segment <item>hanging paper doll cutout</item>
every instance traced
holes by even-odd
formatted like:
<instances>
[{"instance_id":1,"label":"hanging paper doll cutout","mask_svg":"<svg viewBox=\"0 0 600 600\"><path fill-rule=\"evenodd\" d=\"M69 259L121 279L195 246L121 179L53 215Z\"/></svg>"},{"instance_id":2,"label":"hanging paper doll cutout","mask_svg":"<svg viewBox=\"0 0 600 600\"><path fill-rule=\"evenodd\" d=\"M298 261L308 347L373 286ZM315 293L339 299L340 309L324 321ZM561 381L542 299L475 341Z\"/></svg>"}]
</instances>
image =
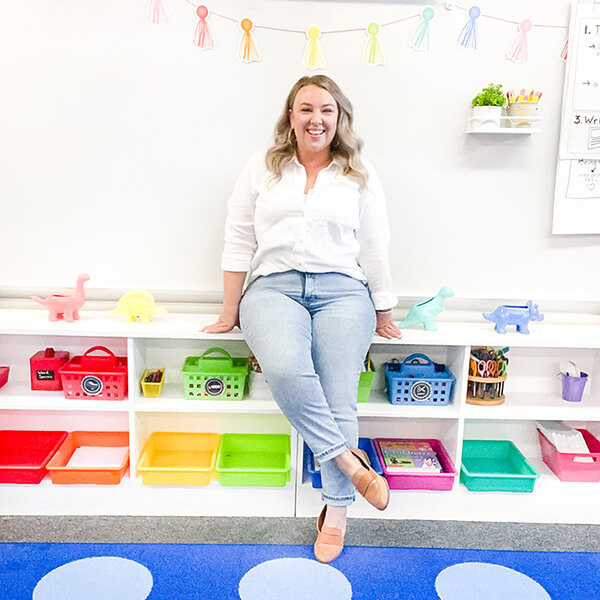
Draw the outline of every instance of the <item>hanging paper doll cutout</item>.
<instances>
[{"instance_id":1,"label":"hanging paper doll cutout","mask_svg":"<svg viewBox=\"0 0 600 600\"><path fill-rule=\"evenodd\" d=\"M247 62L259 61L261 59L260 52L258 48L254 37L251 32L254 26L252 21L248 18L244 18L240 23L240 26L243 32L238 55L242 61Z\"/></svg>"},{"instance_id":2,"label":"hanging paper doll cutout","mask_svg":"<svg viewBox=\"0 0 600 600\"><path fill-rule=\"evenodd\" d=\"M373 22L368 25L366 30L368 37L365 47L363 58L365 63L373 65L385 65L385 57L381 43L377 35L380 30L380 26L376 23Z\"/></svg>"},{"instance_id":3,"label":"hanging paper doll cutout","mask_svg":"<svg viewBox=\"0 0 600 600\"><path fill-rule=\"evenodd\" d=\"M466 23L461 32L458 39L458 43L465 48L476 49L478 42L478 29L476 19L480 16L481 12L479 6L471 6L468 11L469 21Z\"/></svg>"},{"instance_id":4,"label":"hanging paper doll cutout","mask_svg":"<svg viewBox=\"0 0 600 600\"><path fill-rule=\"evenodd\" d=\"M528 19L521 21L518 27L520 32L516 37L506 54L506 58L514 62L527 62L528 58L528 39L527 34L532 29L533 23Z\"/></svg>"},{"instance_id":5,"label":"hanging paper doll cutout","mask_svg":"<svg viewBox=\"0 0 600 600\"><path fill-rule=\"evenodd\" d=\"M304 66L310 69L323 69L325 65L320 44L318 40L321 34L320 29L316 26L311 26L306 30L306 35L309 41L308 42L305 49L304 60Z\"/></svg>"},{"instance_id":6,"label":"hanging paper doll cutout","mask_svg":"<svg viewBox=\"0 0 600 600\"><path fill-rule=\"evenodd\" d=\"M202 49L211 49L215 47L215 45L210 26L207 21L207 18L209 13L208 9L204 4L197 7L196 13L200 20L199 21L196 27L194 38L194 44Z\"/></svg>"},{"instance_id":7,"label":"hanging paper doll cutout","mask_svg":"<svg viewBox=\"0 0 600 600\"><path fill-rule=\"evenodd\" d=\"M166 3L162 0L149 0L147 15L147 21L151 23L158 24L169 24L170 19Z\"/></svg>"},{"instance_id":8,"label":"hanging paper doll cutout","mask_svg":"<svg viewBox=\"0 0 600 600\"><path fill-rule=\"evenodd\" d=\"M409 46L414 49L420 51L429 51L429 23L434 15L434 9L431 7L426 7L422 12L422 20L412 37L409 43Z\"/></svg>"}]
</instances>

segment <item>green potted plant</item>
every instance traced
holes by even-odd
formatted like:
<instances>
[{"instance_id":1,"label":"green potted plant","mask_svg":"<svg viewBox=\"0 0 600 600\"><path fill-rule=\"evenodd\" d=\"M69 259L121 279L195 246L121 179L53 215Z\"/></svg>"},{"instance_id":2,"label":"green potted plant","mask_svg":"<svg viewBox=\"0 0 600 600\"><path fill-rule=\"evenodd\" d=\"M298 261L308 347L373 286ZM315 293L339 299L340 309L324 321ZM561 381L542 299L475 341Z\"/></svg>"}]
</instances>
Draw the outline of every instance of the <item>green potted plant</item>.
<instances>
[{"instance_id":1,"label":"green potted plant","mask_svg":"<svg viewBox=\"0 0 600 600\"><path fill-rule=\"evenodd\" d=\"M473 112L473 131L484 131L500 127L502 113L502 109L506 103L506 98L504 93L501 89L501 84L495 84L491 83L482 89L472 100Z\"/></svg>"}]
</instances>

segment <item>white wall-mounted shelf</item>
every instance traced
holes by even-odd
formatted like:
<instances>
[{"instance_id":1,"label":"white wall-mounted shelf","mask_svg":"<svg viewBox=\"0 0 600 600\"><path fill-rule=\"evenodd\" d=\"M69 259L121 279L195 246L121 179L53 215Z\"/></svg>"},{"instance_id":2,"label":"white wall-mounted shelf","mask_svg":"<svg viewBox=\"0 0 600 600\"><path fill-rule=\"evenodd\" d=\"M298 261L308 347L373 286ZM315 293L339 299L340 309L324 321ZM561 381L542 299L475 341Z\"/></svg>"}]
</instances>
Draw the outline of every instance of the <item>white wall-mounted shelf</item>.
<instances>
[{"instance_id":1,"label":"white wall-mounted shelf","mask_svg":"<svg viewBox=\"0 0 600 600\"><path fill-rule=\"evenodd\" d=\"M483 118L473 116L471 109L470 114L467 120L467 133L472 134L497 134L520 135L528 135L542 132L541 127L534 127L533 124L537 124L541 121L543 117L535 116L528 117L518 116L509 116L504 111L500 118L500 126L496 127L486 123L480 126L476 124ZM513 123L517 123L527 121L529 124L517 126L513 126Z\"/></svg>"},{"instance_id":2,"label":"white wall-mounted shelf","mask_svg":"<svg viewBox=\"0 0 600 600\"><path fill-rule=\"evenodd\" d=\"M220 336L200 333L201 326L214 321L214 315L172 314L158 318L150 325L124 323L119 317L92 311L82 312L79 323L50 322L44 310L0 310L0 365L11 365L10 380L0 391L0 427L6 429L129 430L131 468L120 486L53 485L48 478L39 485L0 484L0 514L99 514L277 516L316 516L322 507L319 490L314 490L302 470L302 442L281 413L260 374L252 374L249 394L241 401L209 401L184 399L181 369L185 356L198 354L212 346L222 346L235 356L247 355L249 350L239 330ZM541 474L532 494L469 493L456 479L452 492L393 491L390 506L384 513L371 508L361 497L350 509L350 517L600 523L600 515L595 508L600 500L600 484L571 484L560 482L542 462L535 426L536 419L564 420L600 435L600 330L600 325L569 325L549 320L531 325L531 335L495 333L490 322L475 319L469 322L440 322L436 332L416 328L404 330L401 341L374 337L371 354L377 370L369 403L358 404L359 434L368 437L416 437L441 439L457 469L460 465L463 439L511 439ZM229 488L214 482L204 487L144 486L135 469L146 439L154 431L175 431L291 433L292 445L292 480L283 488ZM49 345L78 355L98 343L109 347L117 354L127 354L129 365L129 397L123 401L66 400L61 392L31 392L29 385L29 356ZM446 406L403 406L390 404L385 394L382 364L392 358L402 359L415 352L426 353L433 361L446 363L457 379L452 402ZM511 347L505 404L494 408L466 405L468 363L471 346ZM565 403L560 396L560 382L556 377L561 359L573 360L591 376L581 403ZM167 367L161 398L143 398L138 381L145 367ZM566 511L563 507L577 504L578 511Z\"/></svg>"}]
</instances>

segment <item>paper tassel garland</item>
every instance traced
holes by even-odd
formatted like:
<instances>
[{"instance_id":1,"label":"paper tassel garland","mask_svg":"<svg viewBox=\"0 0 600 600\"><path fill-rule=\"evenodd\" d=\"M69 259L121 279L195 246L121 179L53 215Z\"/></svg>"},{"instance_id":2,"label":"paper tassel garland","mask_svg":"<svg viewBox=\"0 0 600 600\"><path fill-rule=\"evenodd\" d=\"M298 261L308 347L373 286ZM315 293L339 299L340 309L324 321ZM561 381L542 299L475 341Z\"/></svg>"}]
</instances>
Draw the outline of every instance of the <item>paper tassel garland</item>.
<instances>
[{"instance_id":1,"label":"paper tassel garland","mask_svg":"<svg viewBox=\"0 0 600 600\"><path fill-rule=\"evenodd\" d=\"M306 35L309 41L306 46L304 57L304 66L310 69L323 69L325 65L320 45L318 41L321 33L318 27L314 26L310 26L306 31Z\"/></svg>"},{"instance_id":2,"label":"paper tassel garland","mask_svg":"<svg viewBox=\"0 0 600 600\"><path fill-rule=\"evenodd\" d=\"M210 26L207 21L207 18L209 13L208 8L204 5L199 5L196 11L197 16L199 17L199 21L196 27L194 38L194 44L202 49L211 49L215 47L215 45Z\"/></svg>"},{"instance_id":3,"label":"paper tassel garland","mask_svg":"<svg viewBox=\"0 0 600 600\"><path fill-rule=\"evenodd\" d=\"M166 4L163 0L149 0L147 15L147 21L151 23L158 24L169 24L170 20L168 10Z\"/></svg>"},{"instance_id":4,"label":"paper tassel garland","mask_svg":"<svg viewBox=\"0 0 600 600\"><path fill-rule=\"evenodd\" d=\"M380 26L376 23L373 22L368 25L366 30L368 37L365 48L363 59L367 64L376 65L385 65L385 57L381 43L377 36L380 30Z\"/></svg>"},{"instance_id":5,"label":"paper tassel garland","mask_svg":"<svg viewBox=\"0 0 600 600\"><path fill-rule=\"evenodd\" d=\"M464 26L458 39L458 43L465 48L476 49L478 42L478 29L476 19L480 16L481 12L478 6L471 6L468 11L469 20Z\"/></svg>"},{"instance_id":6,"label":"paper tassel garland","mask_svg":"<svg viewBox=\"0 0 600 600\"><path fill-rule=\"evenodd\" d=\"M527 62L528 58L528 40L527 35L533 25L529 19L526 19L520 22L519 26L520 33L518 34L507 52L506 58L514 62Z\"/></svg>"},{"instance_id":7,"label":"paper tassel garland","mask_svg":"<svg viewBox=\"0 0 600 600\"><path fill-rule=\"evenodd\" d=\"M259 61L261 57L254 37L251 32L254 26L252 20L245 18L240 22L240 26L243 32L239 50L239 57L242 61L247 62Z\"/></svg>"},{"instance_id":8,"label":"paper tassel garland","mask_svg":"<svg viewBox=\"0 0 600 600\"><path fill-rule=\"evenodd\" d=\"M434 11L432 7L426 7L422 12L422 20L412 37L409 43L409 46L414 49L420 51L429 51L429 23L434 15Z\"/></svg>"}]
</instances>

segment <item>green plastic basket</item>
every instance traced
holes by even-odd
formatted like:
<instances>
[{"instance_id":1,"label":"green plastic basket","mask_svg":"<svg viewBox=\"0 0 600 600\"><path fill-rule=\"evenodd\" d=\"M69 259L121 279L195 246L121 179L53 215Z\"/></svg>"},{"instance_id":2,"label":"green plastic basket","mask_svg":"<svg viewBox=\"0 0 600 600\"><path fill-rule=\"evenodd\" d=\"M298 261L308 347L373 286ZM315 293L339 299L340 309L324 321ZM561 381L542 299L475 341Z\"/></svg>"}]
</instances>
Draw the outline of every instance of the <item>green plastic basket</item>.
<instances>
[{"instance_id":1,"label":"green plastic basket","mask_svg":"<svg viewBox=\"0 0 600 600\"><path fill-rule=\"evenodd\" d=\"M375 368L371 360L369 358L368 370L360 373L360 375L358 387L357 402L362 403L368 402L373 382L376 372Z\"/></svg>"},{"instance_id":2,"label":"green plastic basket","mask_svg":"<svg viewBox=\"0 0 600 600\"><path fill-rule=\"evenodd\" d=\"M290 436L285 434L222 434L215 469L219 474L219 481L222 486L285 486L290 479L291 454L290 447Z\"/></svg>"},{"instance_id":3,"label":"green plastic basket","mask_svg":"<svg viewBox=\"0 0 600 600\"><path fill-rule=\"evenodd\" d=\"M248 372L248 358L232 358L226 350L214 347L207 350L200 357L186 357L182 370L185 390L185 397L191 399L230 400L243 400ZM221 356L209 356L218 352Z\"/></svg>"},{"instance_id":4,"label":"green plastic basket","mask_svg":"<svg viewBox=\"0 0 600 600\"><path fill-rule=\"evenodd\" d=\"M533 492L535 481L540 474L533 468L518 449L513 442L505 440L465 440L463 444L460 480L470 491L519 492Z\"/></svg>"}]
</instances>

